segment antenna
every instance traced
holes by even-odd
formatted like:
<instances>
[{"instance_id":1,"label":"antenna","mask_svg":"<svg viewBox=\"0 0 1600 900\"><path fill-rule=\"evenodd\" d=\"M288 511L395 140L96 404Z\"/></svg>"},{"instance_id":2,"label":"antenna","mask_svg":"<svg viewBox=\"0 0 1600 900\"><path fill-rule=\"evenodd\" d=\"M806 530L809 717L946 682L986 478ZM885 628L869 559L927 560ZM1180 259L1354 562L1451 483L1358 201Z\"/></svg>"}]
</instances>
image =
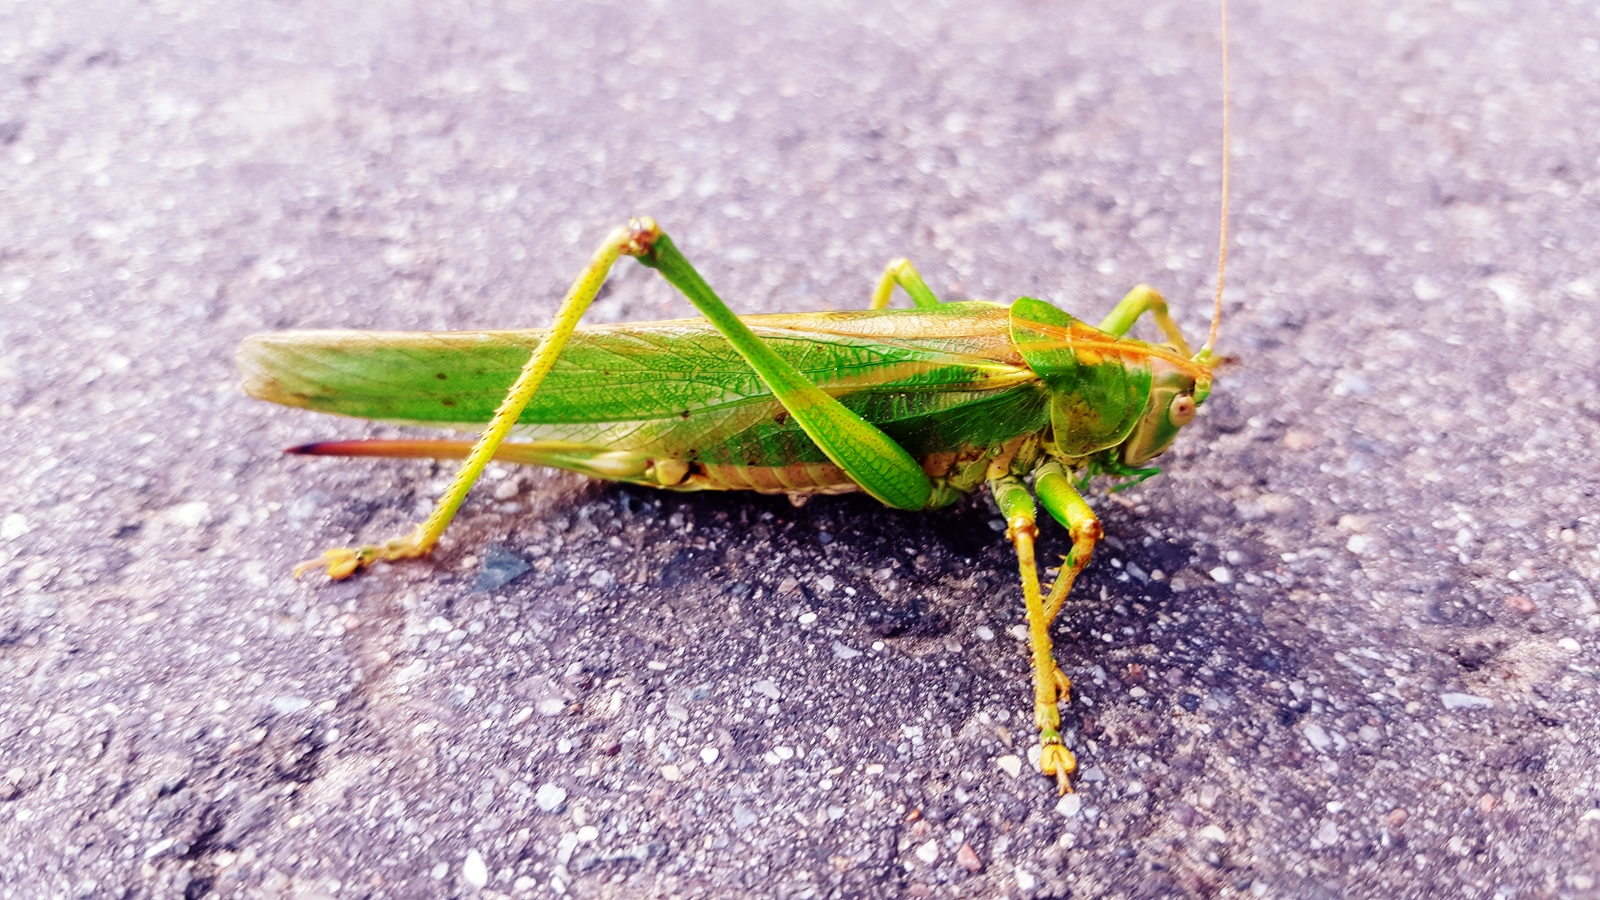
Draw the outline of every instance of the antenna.
<instances>
[{"instance_id":1,"label":"antenna","mask_svg":"<svg viewBox=\"0 0 1600 900\"><path fill-rule=\"evenodd\" d=\"M1222 314L1228 244L1229 210L1231 162L1231 138L1230 117L1231 99L1229 69L1228 10L1227 0L1221 0L1222 84L1223 105L1222 126L1222 165L1219 250L1217 279L1212 319L1207 340L1197 357L1208 357L1213 349L1218 335Z\"/></svg>"}]
</instances>

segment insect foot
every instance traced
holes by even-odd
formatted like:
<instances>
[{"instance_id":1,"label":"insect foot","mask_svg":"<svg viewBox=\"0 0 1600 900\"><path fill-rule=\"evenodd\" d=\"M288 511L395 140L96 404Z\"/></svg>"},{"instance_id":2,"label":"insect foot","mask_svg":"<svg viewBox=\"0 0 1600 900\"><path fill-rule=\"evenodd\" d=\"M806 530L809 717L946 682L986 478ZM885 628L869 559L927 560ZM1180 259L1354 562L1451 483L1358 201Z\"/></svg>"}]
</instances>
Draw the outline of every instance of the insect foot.
<instances>
[{"instance_id":1,"label":"insect foot","mask_svg":"<svg viewBox=\"0 0 1600 900\"><path fill-rule=\"evenodd\" d=\"M1039 765L1042 774L1055 777L1059 787L1059 793L1063 795L1072 792L1069 776L1077 769L1075 757L1061 742L1059 736L1052 730L1041 734L1041 753Z\"/></svg>"},{"instance_id":2,"label":"insect foot","mask_svg":"<svg viewBox=\"0 0 1600 900\"><path fill-rule=\"evenodd\" d=\"M320 557L297 564L291 572L296 579L317 568L324 568L327 575L331 580L342 580L370 566L377 561L391 561L416 558L427 554L431 548L431 544L424 546L422 529L419 525L407 537L391 539L382 545L367 545L357 548L333 548L325 551Z\"/></svg>"}]
</instances>

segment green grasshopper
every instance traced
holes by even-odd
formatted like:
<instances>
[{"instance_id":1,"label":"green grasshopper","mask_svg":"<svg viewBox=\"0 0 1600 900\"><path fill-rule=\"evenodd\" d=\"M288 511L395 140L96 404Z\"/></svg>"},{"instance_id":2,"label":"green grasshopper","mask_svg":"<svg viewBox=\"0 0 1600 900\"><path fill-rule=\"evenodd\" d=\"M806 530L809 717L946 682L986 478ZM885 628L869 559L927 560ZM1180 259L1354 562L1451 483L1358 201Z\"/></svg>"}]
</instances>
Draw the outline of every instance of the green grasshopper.
<instances>
[{"instance_id":1,"label":"green grasshopper","mask_svg":"<svg viewBox=\"0 0 1600 900\"><path fill-rule=\"evenodd\" d=\"M609 235L573 285L549 330L425 333L294 331L251 335L237 354L246 392L260 399L323 412L462 430L490 421L476 443L443 440L359 441L305 445L295 453L468 459L430 516L407 535L378 544L330 550L295 571L323 568L337 580L381 560L420 558L432 549L490 459L557 467L603 479L677 491L750 490L796 497L863 491L896 510L937 509L988 483L1018 555L1031 642L1041 770L1067 790L1076 761L1060 740L1058 707L1071 685L1052 657L1049 628L1103 532L1074 481L1101 474L1144 479L1159 470L1140 466L1168 448L1211 391L1210 346L1193 356L1160 295L1146 286L1135 287L1096 328L1036 298L1021 298L1008 307L986 301L941 303L906 259L888 265L868 311L737 317L652 220L639 218ZM576 328L619 255L633 256L681 290L705 318ZM1024 479L1031 474L1037 499L1070 533L1073 544L1047 597L1040 589L1034 556L1035 504ZM1148 312L1170 341L1158 346L1126 337L1135 320ZM896 284L912 297L914 309L886 309Z\"/></svg>"},{"instance_id":2,"label":"green grasshopper","mask_svg":"<svg viewBox=\"0 0 1600 900\"><path fill-rule=\"evenodd\" d=\"M1077 762L1060 737L1058 703L1068 698L1071 683L1053 659L1050 628L1103 532L1081 491L1095 474L1142 480L1160 471L1143 465L1169 448L1210 393L1227 239L1226 21L1224 12L1224 157L1221 249L1215 306L1208 342L1193 355L1158 292L1136 286L1096 328L1041 300L1023 297L1007 307L985 301L941 302L905 258L888 264L867 311L736 316L653 221L642 217L610 233L572 285L549 330L427 333L297 331L251 335L237 353L246 392L260 399L329 413L467 431L489 423L477 441L375 440L309 444L292 453L467 459L428 518L406 535L377 544L332 550L295 568L296 575L319 568L339 580L375 563L422 557L432 550L490 459L556 467L603 479L674 491L739 490L788 494L792 500L861 490L896 510L937 510L988 483L1018 556L1031 650L1040 770L1067 793ZM621 255L658 270L705 318L578 328L578 324ZM1069 533L1073 543L1048 594L1041 591L1035 559L1036 498ZM1168 339L1162 346L1127 337L1136 320L1148 313ZM897 285L910 295L913 309L887 308Z\"/></svg>"}]
</instances>

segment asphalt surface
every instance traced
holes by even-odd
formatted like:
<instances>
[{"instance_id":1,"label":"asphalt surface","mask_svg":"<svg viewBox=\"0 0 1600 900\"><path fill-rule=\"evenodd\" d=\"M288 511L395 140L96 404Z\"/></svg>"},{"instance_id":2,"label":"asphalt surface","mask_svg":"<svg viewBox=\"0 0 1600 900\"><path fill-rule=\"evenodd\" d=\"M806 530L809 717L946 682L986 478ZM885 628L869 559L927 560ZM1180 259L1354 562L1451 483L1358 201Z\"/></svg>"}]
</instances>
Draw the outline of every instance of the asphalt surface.
<instances>
[{"instance_id":1,"label":"asphalt surface","mask_svg":"<svg viewBox=\"0 0 1600 900\"><path fill-rule=\"evenodd\" d=\"M540 326L604 232L634 214L654 215L739 311L859 308L886 260L907 254L946 298L1044 297L1094 320L1139 280L1166 291L1192 334L1206 327L1220 175L1218 31L1210 4L253 3L36 1L0 12L0 793L0 897L1595 897L1600 879L1600 449L1600 20L1590 2L1235 3L1235 240L1217 393L1153 482L1097 503L1109 535L1057 629L1057 656L1078 690L1063 719L1085 771L1067 802L1029 768L1029 697L1015 566L986 497L934 515L886 512L868 500L651 495L539 470L493 470L435 557L335 584L290 580L290 566L330 545L388 537L425 510L450 472L435 463L284 458L282 446L391 430L268 406L240 394L230 356L245 334L288 327L443 329ZM629 265L594 310L597 322L689 314L651 272ZM483 560L511 555L532 567L508 586L475 591ZM1064 553L1065 534L1047 526L1042 553Z\"/></svg>"}]
</instances>

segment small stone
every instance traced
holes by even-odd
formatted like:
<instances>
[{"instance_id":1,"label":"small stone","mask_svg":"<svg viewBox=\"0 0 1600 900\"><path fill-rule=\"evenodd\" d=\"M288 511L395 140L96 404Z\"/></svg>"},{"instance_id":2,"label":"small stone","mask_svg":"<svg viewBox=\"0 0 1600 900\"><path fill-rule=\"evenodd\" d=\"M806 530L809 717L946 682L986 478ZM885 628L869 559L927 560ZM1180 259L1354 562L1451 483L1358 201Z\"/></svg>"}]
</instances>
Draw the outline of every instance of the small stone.
<instances>
[{"instance_id":1,"label":"small stone","mask_svg":"<svg viewBox=\"0 0 1600 900\"><path fill-rule=\"evenodd\" d=\"M661 774L664 780L675 783L683 780L683 773L677 765L672 764L668 764L661 767Z\"/></svg>"},{"instance_id":2,"label":"small stone","mask_svg":"<svg viewBox=\"0 0 1600 900\"><path fill-rule=\"evenodd\" d=\"M1479 800L1477 805L1480 813L1487 814L1493 811L1496 805L1497 801L1494 795L1485 793Z\"/></svg>"},{"instance_id":3,"label":"small stone","mask_svg":"<svg viewBox=\"0 0 1600 900\"><path fill-rule=\"evenodd\" d=\"M865 774L869 776L875 776L883 773L885 767L883 764L873 763L866 766L864 770Z\"/></svg>"},{"instance_id":4,"label":"small stone","mask_svg":"<svg viewBox=\"0 0 1600 900\"><path fill-rule=\"evenodd\" d=\"M1506 603L1515 611L1524 614L1530 614L1538 610L1537 604L1528 597L1520 595L1513 595L1506 598Z\"/></svg>"},{"instance_id":5,"label":"small stone","mask_svg":"<svg viewBox=\"0 0 1600 900\"><path fill-rule=\"evenodd\" d=\"M735 827L741 830L745 829L756 822L758 818L757 814L742 804L735 804L733 811L733 818Z\"/></svg>"},{"instance_id":6,"label":"small stone","mask_svg":"<svg viewBox=\"0 0 1600 900\"><path fill-rule=\"evenodd\" d=\"M1488 698L1462 693L1447 693L1439 695L1443 705L1447 710L1482 708L1494 708L1494 701Z\"/></svg>"},{"instance_id":7,"label":"small stone","mask_svg":"<svg viewBox=\"0 0 1600 900\"><path fill-rule=\"evenodd\" d=\"M1143 687L1135 686L1129 690L1129 695L1135 699L1147 696L1147 692Z\"/></svg>"},{"instance_id":8,"label":"small stone","mask_svg":"<svg viewBox=\"0 0 1600 900\"><path fill-rule=\"evenodd\" d=\"M1363 555L1369 552L1372 548L1374 544L1374 540L1371 536L1363 534L1353 534L1347 540L1346 545L1346 549L1353 554L1358 555Z\"/></svg>"},{"instance_id":9,"label":"small stone","mask_svg":"<svg viewBox=\"0 0 1600 900\"><path fill-rule=\"evenodd\" d=\"M915 853L917 858L927 865L932 865L937 861L939 854L939 849L937 841L931 839L916 848Z\"/></svg>"},{"instance_id":10,"label":"small stone","mask_svg":"<svg viewBox=\"0 0 1600 900\"><path fill-rule=\"evenodd\" d=\"M580 841L577 834L567 832L562 835L558 843L556 854L557 862L564 866L569 862Z\"/></svg>"},{"instance_id":11,"label":"small stone","mask_svg":"<svg viewBox=\"0 0 1600 900\"><path fill-rule=\"evenodd\" d=\"M542 811L548 813L557 812L565 803L568 793L565 789L551 782L546 782L536 791L534 799L537 807Z\"/></svg>"},{"instance_id":12,"label":"small stone","mask_svg":"<svg viewBox=\"0 0 1600 900\"><path fill-rule=\"evenodd\" d=\"M814 612L805 612L797 617L797 622L804 626L814 624L818 619L818 614Z\"/></svg>"},{"instance_id":13,"label":"small stone","mask_svg":"<svg viewBox=\"0 0 1600 900\"><path fill-rule=\"evenodd\" d=\"M989 642L995 640L995 632L989 627L980 625L975 630L976 635L981 641Z\"/></svg>"},{"instance_id":14,"label":"small stone","mask_svg":"<svg viewBox=\"0 0 1600 900\"><path fill-rule=\"evenodd\" d=\"M1575 639L1571 637L1565 637L1558 640L1558 645L1564 650L1570 653L1579 653L1582 649L1581 644Z\"/></svg>"},{"instance_id":15,"label":"small stone","mask_svg":"<svg viewBox=\"0 0 1600 900\"><path fill-rule=\"evenodd\" d=\"M593 573L589 579L589 583L596 588L606 588L616 583L616 579L612 572L604 568Z\"/></svg>"},{"instance_id":16,"label":"small stone","mask_svg":"<svg viewBox=\"0 0 1600 900\"><path fill-rule=\"evenodd\" d=\"M170 521L183 527L192 529L197 528L206 523L210 518L211 513L209 504L202 501L192 501L192 502L176 505L165 510L164 515ZM5 526L0 523L0 529Z\"/></svg>"},{"instance_id":17,"label":"small stone","mask_svg":"<svg viewBox=\"0 0 1600 900\"><path fill-rule=\"evenodd\" d=\"M1319 725L1313 723L1307 725L1303 730L1303 734L1315 749L1319 751L1324 751L1332 744L1332 740L1325 730Z\"/></svg>"},{"instance_id":18,"label":"small stone","mask_svg":"<svg viewBox=\"0 0 1600 900\"><path fill-rule=\"evenodd\" d=\"M1291 429L1284 434L1282 442L1285 447L1291 450L1305 450L1316 445L1317 441L1316 435L1305 431Z\"/></svg>"},{"instance_id":19,"label":"small stone","mask_svg":"<svg viewBox=\"0 0 1600 900\"><path fill-rule=\"evenodd\" d=\"M1081 810L1081 799L1077 793L1069 793L1061 796L1055 807L1055 811L1064 817L1071 818L1076 817Z\"/></svg>"},{"instance_id":20,"label":"small stone","mask_svg":"<svg viewBox=\"0 0 1600 900\"><path fill-rule=\"evenodd\" d=\"M853 648L849 647L841 642L835 641L832 646L832 651L835 658L842 660L849 660L861 656L862 652Z\"/></svg>"},{"instance_id":21,"label":"small stone","mask_svg":"<svg viewBox=\"0 0 1600 900\"><path fill-rule=\"evenodd\" d=\"M579 828L577 832L577 838L580 843L587 843L595 841L599 836L599 830L596 826L590 825L586 825Z\"/></svg>"},{"instance_id":22,"label":"small stone","mask_svg":"<svg viewBox=\"0 0 1600 900\"><path fill-rule=\"evenodd\" d=\"M1218 566L1208 571L1208 575L1218 584L1227 585L1233 583L1233 575L1230 569L1224 566Z\"/></svg>"},{"instance_id":23,"label":"small stone","mask_svg":"<svg viewBox=\"0 0 1600 900\"><path fill-rule=\"evenodd\" d=\"M531 567L525 560L498 545L492 545L486 549L471 592L476 593L488 593L502 587L529 571Z\"/></svg>"},{"instance_id":24,"label":"small stone","mask_svg":"<svg viewBox=\"0 0 1600 900\"><path fill-rule=\"evenodd\" d=\"M31 532L31 527L24 515L17 513L12 513L7 515L0 522L0 539L7 540L12 540Z\"/></svg>"},{"instance_id":25,"label":"small stone","mask_svg":"<svg viewBox=\"0 0 1600 900\"><path fill-rule=\"evenodd\" d=\"M786 594L792 592L798 588L799 582L794 576L785 576L780 582L778 589L779 594Z\"/></svg>"},{"instance_id":26,"label":"small stone","mask_svg":"<svg viewBox=\"0 0 1600 900\"><path fill-rule=\"evenodd\" d=\"M1215 824L1209 824L1197 830L1197 836L1203 839L1220 844L1226 844L1229 840L1227 833L1219 826Z\"/></svg>"},{"instance_id":27,"label":"small stone","mask_svg":"<svg viewBox=\"0 0 1600 900\"><path fill-rule=\"evenodd\" d=\"M1037 884L1037 879L1019 865L1014 872L1016 881L1020 890L1025 891L1031 891Z\"/></svg>"},{"instance_id":28,"label":"small stone","mask_svg":"<svg viewBox=\"0 0 1600 900\"><path fill-rule=\"evenodd\" d=\"M703 764L710 765L714 763L718 760L720 754L718 748L709 746L702 749L699 754Z\"/></svg>"},{"instance_id":29,"label":"small stone","mask_svg":"<svg viewBox=\"0 0 1600 900\"><path fill-rule=\"evenodd\" d=\"M513 890L519 892L527 892L532 890L537 886L537 882L534 878L524 875L517 878L513 884Z\"/></svg>"},{"instance_id":30,"label":"small stone","mask_svg":"<svg viewBox=\"0 0 1600 900\"><path fill-rule=\"evenodd\" d=\"M1396 808L1389 813L1386 818L1389 827L1396 828L1403 826L1409 817L1408 811L1403 808Z\"/></svg>"},{"instance_id":31,"label":"small stone","mask_svg":"<svg viewBox=\"0 0 1600 900\"><path fill-rule=\"evenodd\" d=\"M1007 630L1007 634L1019 641L1027 641L1029 636L1026 626L1019 624L1011 626Z\"/></svg>"},{"instance_id":32,"label":"small stone","mask_svg":"<svg viewBox=\"0 0 1600 900\"><path fill-rule=\"evenodd\" d=\"M760 679L751 686L754 692L766 697L771 700L780 700L781 694L776 684L770 679Z\"/></svg>"},{"instance_id":33,"label":"small stone","mask_svg":"<svg viewBox=\"0 0 1600 900\"><path fill-rule=\"evenodd\" d=\"M1314 842L1324 846L1330 846L1338 842L1339 838L1339 832L1336 824L1331 820L1325 820L1314 839Z\"/></svg>"},{"instance_id":34,"label":"small stone","mask_svg":"<svg viewBox=\"0 0 1600 900\"><path fill-rule=\"evenodd\" d=\"M1004 755L997 758L995 761L998 767L1012 778L1016 778L1020 776L1022 762L1020 758L1014 755Z\"/></svg>"},{"instance_id":35,"label":"small stone","mask_svg":"<svg viewBox=\"0 0 1600 900\"><path fill-rule=\"evenodd\" d=\"M561 714L565 708L565 703L560 697L547 697L537 702L535 706L536 712L540 715L546 717L552 717Z\"/></svg>"},{"instance_id":36,"label":"small stone","mask_svg":"<svg viewBox=\"0 0 1600 900\"><path fill-rule=\"evenodd\" d=\"M462 869L463 879L473 887L481 889L487 885L489 875L485 861L477 849L468 850Z\"/></svg>"},{"instance_id":37,"label":"small stone","mask_svg":"<svg viewBox=\"0 0 1600 900\"><path fill-rule=\"evenodd\" d=\"M305 698L290 696L277 696L270 701L270 705L273 711L281 715L290 715L308 708L312 705L312 701Z\"/></svg>"},{"instance_id":38,"label":"small stone","mask_svg":"<svg viewBox=\"0 0 1600 900\"><path fill-rule=\"evenodd\" d=\"M958 850L956 859L958 864L967 871L975 873L981 871L983 864L977 853L970 844L964 843Z\"/></svg>"}]
</instances>

